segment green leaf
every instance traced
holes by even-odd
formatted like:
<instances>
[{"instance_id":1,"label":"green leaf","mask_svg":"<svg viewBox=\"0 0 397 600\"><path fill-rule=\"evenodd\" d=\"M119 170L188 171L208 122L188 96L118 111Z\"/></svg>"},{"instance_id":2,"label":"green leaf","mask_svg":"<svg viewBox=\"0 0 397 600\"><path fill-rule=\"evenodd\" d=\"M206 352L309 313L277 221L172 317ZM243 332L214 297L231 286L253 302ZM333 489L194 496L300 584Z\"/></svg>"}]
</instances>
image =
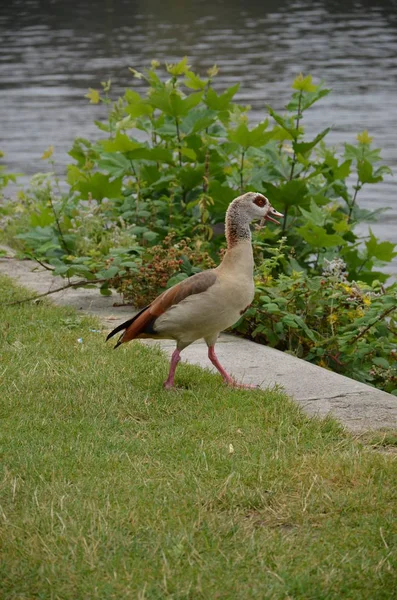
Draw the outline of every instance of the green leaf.
<instances>
[{"instance_id":1,"label":"green leaf","mask_svg":"<svg viewBox=\"0 0 397 600\"><path fill-rule=\"evenodd\" d=\"M114 277L118 274L119 270L120 269L116 266L112 266L107 269L102 270L97 272L96 275L97 279L110 279Z\"/></svg>"},{"instance_id":2,"label":"green leaf","mask_svg":"<svg viewBox=\"0 0 397 600\"><path fill-rule=\"evenodd\" d=\"M187 56L185 56L179 63L173 64L167 64L166 62L166 68L168 72L172 75L177 76L182 75L187 73L190 67L187 63Z\"/></svg>"},{"instance_id":3,"label":"green leaf","mask_svg":"<svg viewBox=\"0 0 397 600\"><path fill-rule=\"evenodd\" d=\"M125 95L125 99L127 103L125 107L125 111L130 117L134 118L138 118L142 116L151 116L153 112L153 106L151 106L150 101L145 98L143 98L137 93L131 90L127 90Z\"/></svg>"},{"instance_id":4,"label":"green leaf","mask_svg":"<svg viewBox=\"0 0 397 600\"><path fill-rule=\"evenodd\" d=\"M94 120L94 123L98 129L107 133L109 133L111 130L109 124L101 122L97 120Z\"/></svg>"},{"instance_id":5,"label":"green leaf","mask_svg":"<svg viewBox=\"0 0 397 600\"><path fill-rule=\"evenodd\" d=\"M272 137L273 133L264 131L268 128L268 119L260 123L249 132L249 146L254 147L260 147L266 144Z\"/></svg>"},{"instance_id":6,"label":"green leaf","mask_svg":"<svg viewBox=\"0 0 397 600\"><path fill-rule=\"evenodd\" d=\"M106 197L110 199L112 198L119 197L121 193L122 179L118 178L110 182L110 176L97 172L86 180L80 181L76 184L76 189L79 190L83 199L88 199L89 195L91 195L93 199L99 201Z\"/></svg>"},{"instance_id":7,"label":"green leaf","mask_svg":"<svg viewBox=\"0 0 397 600\"><path fill-rule=\"evenodd\" d=\"M197 92L191 94L185 98L182 98L181 94L175 89L164 88L164 89L155 91L150 95L149 100L152 105L162 111L166 114L175 118L186 116L192 108L199 104L203 96L203 92Z\"/></svg>"},{"instance_id":8,"label":"green leaf","mask_svg":"<svg viewBox=\"0 0 397 600\"><path fill-rule=\"evenodd\" d=\"M68 184L72 187L78 182L83 179L83 181L86 177L86 173L82 172L76 165L68 165L67 168L67 180Z\"/></svg>"},{"instance_id":9,"label":"green leaf","mask_svg":"<svg viewBox=\"0 0 397 600\"><path fill-rule=\"evenodd\" d=\"M130 139L127 135L117 131L116 135L113 139L103 140L100 143L104 150L109 153L114 152L121 152L125 153L136 149L141 148L142 144L136 141Z\"/></svg>"},{"instance_id":10,"label":"green leaf","mask_svg":"<svg viewBox=\"0 0 397 600\"><path fill-rule=\"evenodd\" d=\"M389 363L385 358L379 357L376 357L372 358L373 365L374 364L381 367L385 369L387 369L390 367Z\"/></svg>"},{"instance_id":11,"label":"green leaf","mask_svg":"<svg viewBox=\"0 0 397 600\"><path fill-rule=\"evenodd\" d=\"M374 175L373 170L373 166L369 161L364 159L359 161L357 166L357 170L360 181L363 184L367 183L372 184L376 183L383 180L382 174Z\"/></svg>"},{"instance_id":12,"label":"green leaf","mask_svg":"<svg viewBox=\"0 0 397 600\"><path fill-rule=\"evenodd\" d=\"M242 146L245 150L251 147L260 147L267 143L273 136L273 132L266 132L268 124L268 120L266 120L250 130L245 122L240 123L236 129L229 129L229 140Z\"/></svg>"},{"instance_id":13,"label":"green leaf","mask_svg":"<svg viewBox=\"0 0 397 600\"><path fill-rule=\"evenodd\" d=\"M352 160L346 160L335 169L334 168L333 175L335 180L343 180L347 178L350 174Z\"/></svg>"},{"instance_id":14,"label":"green leaf","mask_svg":"<svg viewBox=\"0 0 397 600\"><path fill-rule=\"evenodd\" d=\"M365 242L369 259L370 258L375 258L382 261L386 262L390 262L397 254L394 250L396 245L391 242L386 241L382 242L378 242L378 240L370 228L370 239Z\"/></svg>"},{"instance_id":15,"label":"green leaf","mask_svg":"<svg viewBox=\"0 0 397 600\"><path fill-rule=\"evenodd\" d=\"M164 148L157 147L151 148L145 147L141 147L127 153L127 157L132 160L148 160L156 162L163 162L169 164L173 164L174 162L173 155L171 151Z\"/></svg>"},{"instance_id":16,"label":"green leaf","mask_svg":"<svg viewBox=\"0 0 397 600\"><path fill-rule=\"evenodd\" d=\"M32 212L30 218L30 222L32 227L45 227L52 224L54 221L54 216L53 211L49 208L44 208L37 212Z\"/></svg>"},{"instance_id":17,"label":"green leaf","mask_svg":"<svg viewBox=\"0 0 397 600\"><path fill-rule=\"evenodd\" d=\"M280 126L284 130L290 135L293 140L297 140L299 135L299 131L294 127L293 120L290 118L286 119L277 113L269 106L267 106L269 113L272 117Z\"/></svg>"},{"instance_id":18,"label":"green leaf","mask_svg":"<svg viewBox=\"0 0 397 600\"><path fill-rule=\"evenodd\" d=\"M167 289L188 278L189 276L188 277L187 273L178 273L169 279L167 283Z\"/></svg>"},{"instance_id":19,"label":"green leaf","mask_svg":"<svg viewBox=\"0 0 397 600\"><path fill-rule=\"evenodd\" d=\"M100 101L100 95L99 91L92 88L89 88L89 92L88 93L84 95L84 97L89 99L90 100L90 104L98 104Z\"/></svg>"},{"instance_id":20,"label":"green leaf","mask_svg":"<svg viewBox=\"0 0 397 600\"><path fill-rule=\"evenodd\" d=\"M296 78L293 83L291 87L299 91L310 92L315 92L317 88L317 86L312 83L312 77L310 74L305 77L304 78L302 73L300 73Z\"/></svg>"},{"instance_id":21,"label":"green leaf","mask_svg":"<svg viewBox=\"0 0 397 600\"><path fill-rule=\"evenodd\" d=\"M301 110L302 112L306 110L316 102L322 98L328 95L331 91L331 89L328 89L324 88L322 89L318 89L316 92L312 93L306 93L303 98L301 104Z\"/></svg>"},{"instance_id":22,"label":"green leaf","mask_svg":"<svg viewBox=\"0 0 397 600\"><path fill-rule=\"evenodd\" d=\"M187 135L188 135L204 130L210 126L216 119L217 115L216 111L211 110L203 108L199 109L191 110L188 114L183 120L180 124L180 131Z\"/></svg>"},{"instance_id":23,"label":"green leaf","mask_svg":"<svg viewBox=\"0 0 397 600\"><path fill-rule=\"evenodd\" d=\"M223 93L219 95L214 91L211 86L208 90L205 99L208 108L218 111L223 111L228 109L231 101L234 96L239 90L240 84L236 84L229 88Z\"/></svg>"},{"instance_id":24,"label":"green leaf","mask_svg":"<svg viewBox=\"0 0 397 600\"><path fill-rule=\"evenodd\" d=\"M294 141L292 145L295 153L305 154L312 150L328 133L332 128L327 128L320 133L310 142L299 142Z\"/></svg>"},{"instance_id":25,"label":"green leaf","mask_svg":"<svg viewBox=\"0 0 397 600\"><path fill-rule=\"evenodd\" d=\"M224 221L225 213L231 201L236 197L236 193L233 189L226 185L222 185L219 181L211 179L209 186L209 195L214 199L214 204L211 208L211 213L219 220Z\"/></svg>"},{"instance_id":26,"label":"green leaf","mask_svg":"<svg viewBox=\"0 0 397 600\"><path fill-rule=\"evenodd\" d=\"M201 165L196 167L188 166L181 167L178 171L178 175L181 183L185 190L191 190L198 186L202 184L204 172L204 167L205 166Z\"/></svg>"},{"instance_id":27,"label":"green leaf","mask_svg":"<svg viewBox=\"0 0 397 600\"><path fill-rule=\"evenodd\" d=\"M107 287L105 286L101 286L100 289L100 294L104 296L110 296L112 295L112 291Z\"/></svg>"},{"instance_id":28,"label":"green leaf","mask_svg":"<svg viewBox=\"0 0 397 600\"><path fill-rule=\"evenodd\" d=\"M154 240L158 239L159 235L158 233L151 231L147 231L145 232L144 232L142 237L148 241L151 242L156 241Z\"/></svg>"},{"instance_id":29,"label":"green leaf","mask_svg":"<svg viewBox=\"0 0 397 600\"><path fill-rule=\"evenodd\" d=\"M297 229L298 234L302 236L305 241L315 248L319 249L322 248L329 248L341 245L345 245L346 241L338 234L328 234L324 228L309 222L308 221L305 225Z\"/></svg>"},{"instance_id":30,"label":"green leaf","mask_svg":"<svg viewBox=\"0 0 397 600\"><path fill-rule=\"evenodd\" d=\"M195 162L197 158L195 151L190 148L186 147L181 147L180 149L181 155L189 159L190 161Z\"/></svg>"},{"instance_id":31,"label":"green leaf","mask_svg":"<svg viewBox=\"0 0 397 600\"><path fill-rule=\"evenodd\" d=\"M327 216L327 214L317 206L317 205L312 198L310 205L310 212L302 208L299 209L303 216L305 217L306 221L320 226L324 225L325 220Z\"/></svg>"},{"instance_id":32,"label":"green leaf","mask_svg":"<svg viewBox=\"0 0 397 600\"><path fill-rule=\"evenodd\" d=\"M315 332L309 328L303 319L298 315L293 315L293 317L298 326L302 328L306 334L313 342L317 342L317 338Z\"/></svg>"},{"instance_id":33,"label":"green leaf","mask_svg":"<svg viewBox=\"0 0 397 600\"><path fill-rule=\"evenodd\" d=\"M264 308L266 309L264 310L270 314L277 314L281 312L280 308L277 304L273 303L268 303Z\"/></svg>"},{"instance_id":34,"label":"green leaf","mask_svg":"<svg viewBox=\"0 0 397 600\"><path fill-rule=\"evenodd\" d=\"M98 162L98 168L107 172L113 177L122 177L128 174L132 174L132 169L131 164L124 154L118 153L102 153L101 158Z\"/></svg>"},{"instance_id":35,"label":"green leaf","mask_svg":"<svg viewBox=\"0 0 397 600\"><path fill-rule=\"evenodd\" d=\"M307 187L305 181L297 179L286 182L279 187L274 186L273 184L267 183L264 184L265 194L274 206L303 206L308 205Z\"/></svg>"},{"instance_id":36,"label":"green leaf","mask_svg":"<svg viewBox=\"0 0 397 600\"><path fill-rule=\"evenodd\" d=\"M184 83L188 88L196 90L204 90L207 85L209 80L208 79L202 80L198 75L191 71L187 71L185 74L185 78Z\"/></svg>"}]
</instances>

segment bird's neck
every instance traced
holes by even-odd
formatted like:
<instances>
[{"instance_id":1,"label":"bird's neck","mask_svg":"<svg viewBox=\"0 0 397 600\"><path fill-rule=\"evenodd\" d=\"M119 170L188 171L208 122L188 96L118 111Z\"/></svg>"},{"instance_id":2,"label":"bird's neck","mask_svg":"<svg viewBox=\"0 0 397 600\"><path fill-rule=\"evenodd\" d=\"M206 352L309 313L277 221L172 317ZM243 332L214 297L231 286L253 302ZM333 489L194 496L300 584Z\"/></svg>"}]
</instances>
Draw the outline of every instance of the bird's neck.
<instances>
[{"instance_id":1,"label":"bird's neck","mask_svg":"<svg viewBox=\"0 0 397 600\"><path fill-rule=\"evenodd\" d=\"M249 217L245 215L238 210L238 206L232 204L227 211L226 220L226 229L227 251L222 262L222 268L244 272L252 277L254 263L253 256L251 238L250 221Z\"/></svg>"},{"instance_id":2,"label":"bird's neck","mask_svg":"<svg viewBox=\"0 0 397 600\"><path fill-rule=\"evenodd\" d=\"M229 208L226 214L226 236L228 251L243 241L247 241L251 244L250 220L239 208L238 204L232 203Z\"/></svg>"}]
</instances>

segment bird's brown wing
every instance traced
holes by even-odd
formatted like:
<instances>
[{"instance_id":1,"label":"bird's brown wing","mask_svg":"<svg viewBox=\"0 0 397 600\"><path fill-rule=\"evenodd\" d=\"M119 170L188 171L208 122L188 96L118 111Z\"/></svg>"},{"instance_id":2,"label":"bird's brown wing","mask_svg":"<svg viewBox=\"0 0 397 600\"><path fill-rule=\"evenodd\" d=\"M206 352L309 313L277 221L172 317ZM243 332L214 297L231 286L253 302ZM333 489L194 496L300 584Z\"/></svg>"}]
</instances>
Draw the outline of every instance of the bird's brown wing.
<instances>
[{"instance_id":1,"label":"bird's brown wing","mask_svg":"<svg viewBox=\"0 0 397 600\"><path fill-rule=\"evenodd\" d=\"M192 276L180 282L164 292L159 296L149 305L143 309L133 318L120 325L109 334L107 340L120 331L125 330L116 346L129 341L145 334L154 333L153 325L158 317L163 314L171 307L181 302L189 296L202 293L209 289L216 282L217 276L214 270L207 270Z\"/></svg>"}]
</instances>

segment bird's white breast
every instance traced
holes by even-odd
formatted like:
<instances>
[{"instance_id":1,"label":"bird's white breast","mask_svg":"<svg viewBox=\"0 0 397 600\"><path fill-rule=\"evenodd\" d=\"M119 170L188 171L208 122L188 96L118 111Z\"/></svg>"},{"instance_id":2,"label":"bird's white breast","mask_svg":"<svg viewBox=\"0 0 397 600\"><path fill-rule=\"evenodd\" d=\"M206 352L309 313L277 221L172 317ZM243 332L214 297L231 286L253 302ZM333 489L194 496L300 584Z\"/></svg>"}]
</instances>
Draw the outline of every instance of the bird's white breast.
<instances>
[{"instance_id":1,"label":"bird's white breast","mask_svg":"<svg viewBox=\"0 0 397 600\"><path fill-rule=\"evenodd\" d=\"M251 243L238 249L215 270L217 277L217 281L205 291L199 294L189 296L179 303L173 306L156 320L155 329L161 337L170 337L180 340L193 341L200 338L210 337L231 326L239 319L242 311L252 302L254 296L253 265Z\"/></svg>"}]
</instances>

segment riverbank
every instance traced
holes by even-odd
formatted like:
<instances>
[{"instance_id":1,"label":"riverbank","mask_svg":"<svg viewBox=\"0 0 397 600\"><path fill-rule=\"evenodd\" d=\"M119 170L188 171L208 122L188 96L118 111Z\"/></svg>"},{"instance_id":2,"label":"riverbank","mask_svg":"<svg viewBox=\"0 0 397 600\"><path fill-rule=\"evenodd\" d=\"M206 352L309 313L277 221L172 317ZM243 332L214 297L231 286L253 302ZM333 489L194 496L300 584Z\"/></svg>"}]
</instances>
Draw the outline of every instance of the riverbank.
<instances>
[{"instance_id":1,"label":"riverbank","mask_svg":"<svg viewBox=\"0 0 397 600\"><path fill-rule=\"evenodd\" d=\"M324 417L330 415L337 419L349 430L356 433L368 431L397 428L397 397L265 346L234 336L223 334L218 343L218 353L220 360L229 371L239 380L257 385L264 390L279 385L308 415ZM133 311L129 306L112 306L122 299L116 295L108 297L100 296L97 289L70 288L49 296L55 304L74 307L78 312L96 316L101 320L105 331L112 329L132 315ZM36 293L41 294L65 285L65 280L53 277L53 275L32 261L19 261L12 257L12 252L9 248L9 258L0 258L0 272L11 277L16 281ZM208 361L206 345L202 342L198 342L186 349L182 355L184 361L214 370ZM148 340L149 345L158 344L168 354L172 353L174 345L171 341L163 340L159 343Z\"/></svg>"}]
</instances>

